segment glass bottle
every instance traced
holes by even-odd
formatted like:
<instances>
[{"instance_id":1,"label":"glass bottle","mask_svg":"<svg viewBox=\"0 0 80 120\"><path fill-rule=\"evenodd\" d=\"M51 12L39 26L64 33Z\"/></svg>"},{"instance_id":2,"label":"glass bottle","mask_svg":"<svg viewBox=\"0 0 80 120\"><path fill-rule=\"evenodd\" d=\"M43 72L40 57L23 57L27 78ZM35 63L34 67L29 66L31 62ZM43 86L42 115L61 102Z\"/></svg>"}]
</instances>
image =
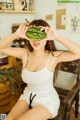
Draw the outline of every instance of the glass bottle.
<instances>
[{"instance_id":1,"label":"glass bottle","mask_svg":"<svg viewBox=\"0 0 80 120\"><path fill-rule=\"evenodd\" d=\"M29 11L34 11L34 0L29 0Z\"/></svg>"}]
</instances>

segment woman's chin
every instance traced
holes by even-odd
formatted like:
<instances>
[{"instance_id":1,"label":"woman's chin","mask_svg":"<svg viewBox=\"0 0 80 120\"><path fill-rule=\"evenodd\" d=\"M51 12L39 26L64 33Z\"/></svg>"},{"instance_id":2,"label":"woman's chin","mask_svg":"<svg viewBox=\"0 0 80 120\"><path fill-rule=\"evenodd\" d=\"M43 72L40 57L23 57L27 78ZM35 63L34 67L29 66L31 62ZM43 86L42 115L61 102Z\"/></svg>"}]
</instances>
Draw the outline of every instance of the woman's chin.
<instances>
[{"instance_id":1,"label":"woman's chin","mask_svg":"<svg viewBox=\"0 0 80 120\"><path fill-rule=\"evenodd\" d=\"M34 51L39 51L41 49L37 47L32 49L36 50Z\"/></svg>"}]
</instances>

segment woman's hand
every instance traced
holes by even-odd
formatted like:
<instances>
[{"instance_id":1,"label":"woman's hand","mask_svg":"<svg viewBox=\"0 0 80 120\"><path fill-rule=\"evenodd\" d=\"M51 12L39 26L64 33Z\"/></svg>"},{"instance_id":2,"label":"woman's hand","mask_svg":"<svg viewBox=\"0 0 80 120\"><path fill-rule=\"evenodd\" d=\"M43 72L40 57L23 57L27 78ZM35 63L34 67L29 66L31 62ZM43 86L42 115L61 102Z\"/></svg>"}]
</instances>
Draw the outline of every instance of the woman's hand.
<instances>
[{"instance_id":1,"label":"woman's hand","mask_svg":"<svg viewBox=\"0 0 80 120\"><path fill-rule=\"evenodd\" d=\"M44 39L42 40L50 40L48 41L53 40L57 40L58 35L54 29L49 27L45 27L45 28L42 28L42 31L44 29L46 34L47 34L47 37Z\"/></svg>"},{"instance_id":2,"label":"woman's hand","mask_svg":"<svg viewBox=\"0 0 80 120\"><path fill-rule=\"evenodd\" d=\"M22 24L21 24L17 30L16 30L15 34L16 34L18 38L23 38L28 39L26 35L25 34L26 30L27 32L28 27L27 27Z\"/></svg>"}]
</instances>

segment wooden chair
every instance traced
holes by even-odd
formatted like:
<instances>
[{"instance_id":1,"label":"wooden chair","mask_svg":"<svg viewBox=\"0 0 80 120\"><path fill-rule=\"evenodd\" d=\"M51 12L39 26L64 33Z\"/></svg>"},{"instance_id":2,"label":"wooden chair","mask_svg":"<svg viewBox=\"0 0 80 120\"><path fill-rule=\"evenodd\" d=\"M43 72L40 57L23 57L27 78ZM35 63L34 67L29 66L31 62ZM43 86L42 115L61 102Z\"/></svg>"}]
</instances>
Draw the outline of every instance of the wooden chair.
<instances>
[{"instance_id":1,"label":"wooden chair","mask_svg":"<svg viewBox=\"0 0 80 120\"><path fill-rule=\"evenodd\" d=\"M51 119L48 120L70 120L70 111L73 104L75 103L75 111L74 115L75 113L75 118L78 118L78 114L79 104L79 96L80 82L80 59L77 60L69 62L65 62L61 63L61 71L63 71L76 74L76 82L73 86L71 90L66 89L57 87L55 85L55 88L57 91L59 95L61 102L59 112L58 114L55 118ZM64 81L65 83L65 79L64 77ZM61 77L60 79L62 79Z\"/></svg>"}]
</instances>

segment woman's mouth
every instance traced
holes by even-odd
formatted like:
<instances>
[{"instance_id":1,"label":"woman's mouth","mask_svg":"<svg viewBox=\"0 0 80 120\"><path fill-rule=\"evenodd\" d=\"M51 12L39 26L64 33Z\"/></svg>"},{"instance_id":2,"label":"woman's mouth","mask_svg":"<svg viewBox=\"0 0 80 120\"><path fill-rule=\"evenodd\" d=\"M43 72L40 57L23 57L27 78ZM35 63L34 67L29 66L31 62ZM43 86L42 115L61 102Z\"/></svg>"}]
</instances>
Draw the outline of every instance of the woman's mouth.
<instances>
[{"instance_id":1,"label":"woman's mouth","mask_svg":"<svg viewBox=\"0 0 80 120\"><path fill-rule=\"evenodd\" d=\"M41 43L33 43L34 47L38 47L40 44Z\"/></svg>"}]
</instances>

